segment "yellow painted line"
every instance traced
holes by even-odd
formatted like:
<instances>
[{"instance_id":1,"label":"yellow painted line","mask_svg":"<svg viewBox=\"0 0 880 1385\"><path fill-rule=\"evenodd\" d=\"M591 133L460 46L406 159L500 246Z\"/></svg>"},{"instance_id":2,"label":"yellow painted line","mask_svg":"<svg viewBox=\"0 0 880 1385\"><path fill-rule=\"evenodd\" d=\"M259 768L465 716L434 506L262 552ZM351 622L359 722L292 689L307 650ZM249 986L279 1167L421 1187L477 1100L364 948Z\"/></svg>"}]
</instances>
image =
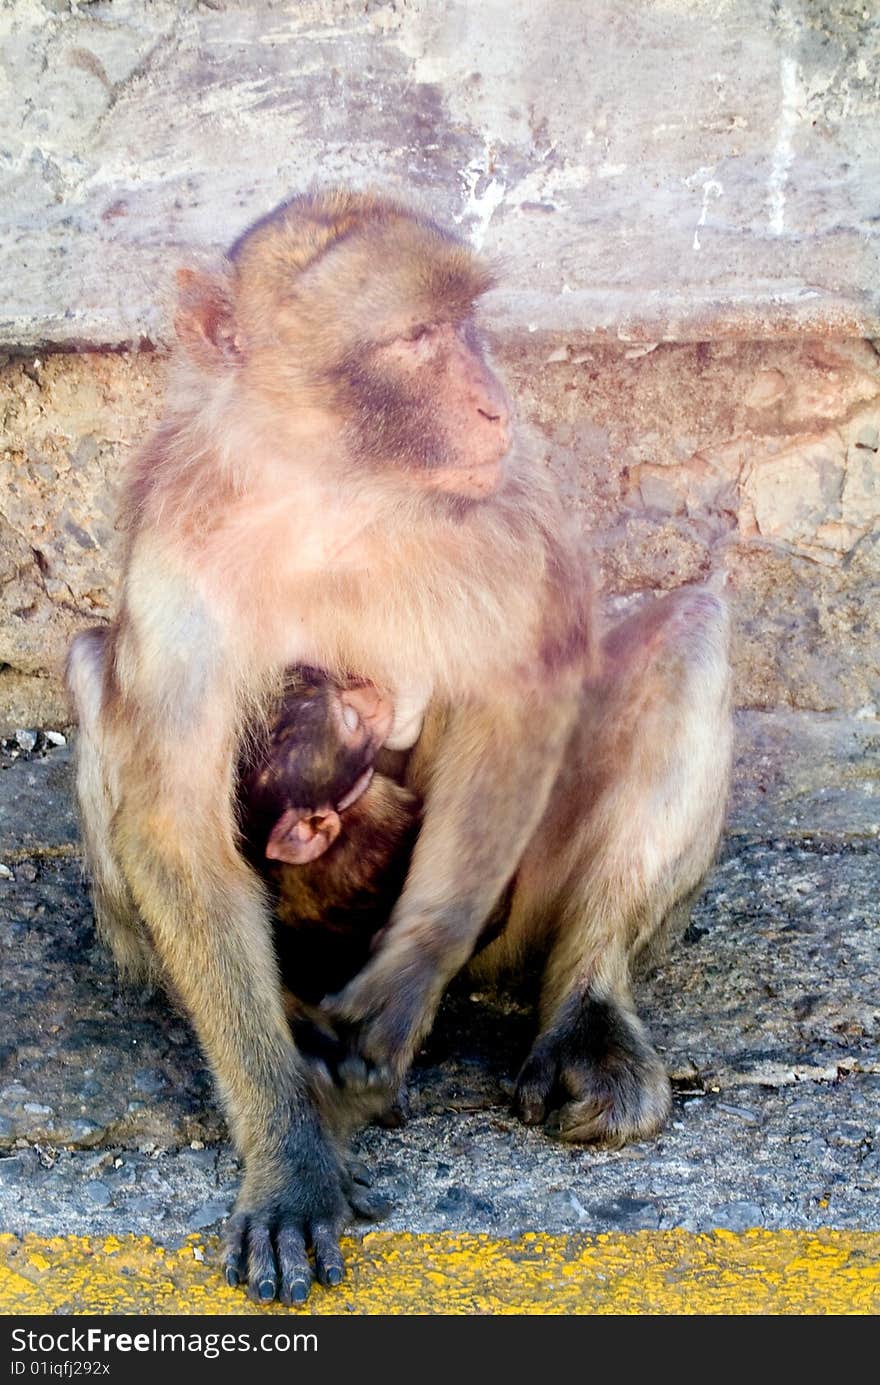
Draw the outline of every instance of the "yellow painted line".
<instances>
[{"instance_id":1,"label":"yellow painted line","mask_svg":"<svg viewBox=\"0 0 880 1385\"><path fill-rule=\"evenodd\" d=\"M718 1230L704 1235L678 1231L556 1236L531 1234L514 1241L474 1235L420 1235L374 1232L345 1244L348 1276L338 1290L314 1289L305 1309L255 1306L238 1290L229 1289L218 1274L219 1244L193 1235L181 1248L167 1249L145 1237L108 1238L0 1236L0 1313L8 1316L46 1313L305 1314L811 1314L862 1315L880 1312L880 1233L822 1231L751 1231L736 1233Z\"/></svg>"},{"instance_id":2,"label":"yellow painted line","mask_svg":"<svg viewBox=\"0 0 880 1385\"><path fill-rule=\"evenodd\" d=\"M13 848L8 848L3 851L3 862L15 864L25 861L40 860L44 861L76 859L82 859L82 847L75 843L62 843L54 846L25 845Z\"/></svg>"}]
</instances>

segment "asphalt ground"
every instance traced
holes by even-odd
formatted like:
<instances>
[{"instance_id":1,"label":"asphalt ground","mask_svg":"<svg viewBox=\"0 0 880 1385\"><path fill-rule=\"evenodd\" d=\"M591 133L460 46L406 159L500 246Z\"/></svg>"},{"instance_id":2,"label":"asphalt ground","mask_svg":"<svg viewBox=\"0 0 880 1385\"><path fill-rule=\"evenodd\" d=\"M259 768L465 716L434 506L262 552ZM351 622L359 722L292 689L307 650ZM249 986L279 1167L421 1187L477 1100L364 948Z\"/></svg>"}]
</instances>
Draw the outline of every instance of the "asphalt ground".
<instances>
[{"instance_id":1,"label":"asphalt ground","mask_svg":"<svg viewBox=\"0 0 880 1385\"><path fill-rule=\"evenodd\" d=\"M342 1287L314 1290L305 1309L257 1308L218 1276L218 1237L239 1177L205 1068L186 1022L160 994L123 988L95 939L70 802L68 749L39 739L31 750L7 742L0 769L0 933L3 951L3 1005L0 1044L0 1313L256 1313L551 1314L870 1313L880 1307L880 1055L878 1036L880 809L876 719L751 712L739 717L737 781L724 847L684 938L640 992L640 1008L673 1076L673 1118L659 1138L612 1154L565 1146L519 1124L509 1110L513 1079L533 1033L533 1013L523 995L479 992L462 980L453 988L412 1074L409 1121L399 1130L368 1129L357 1148L390 1212L377 1227L353 1226Z\"/></svg>"}]
</instances>

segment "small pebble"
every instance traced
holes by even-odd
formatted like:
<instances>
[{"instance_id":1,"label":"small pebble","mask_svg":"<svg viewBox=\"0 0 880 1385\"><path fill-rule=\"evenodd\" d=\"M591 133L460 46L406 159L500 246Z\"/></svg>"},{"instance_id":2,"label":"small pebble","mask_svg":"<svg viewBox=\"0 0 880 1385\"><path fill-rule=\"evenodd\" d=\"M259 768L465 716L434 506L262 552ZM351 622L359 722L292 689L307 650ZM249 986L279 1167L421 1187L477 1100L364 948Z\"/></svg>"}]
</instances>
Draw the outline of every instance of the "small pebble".
<instances>
[{"instance_id":1,"label":"small pebble","mask_svg":"<svg viewBox=\"0 0 880 1385\"><path fill-rule=\"evenodd\" d=\"M745 1201L733 1201L714 1210L714 1214L709 1212L714 1226L734 1231L743 1231L753 1228L762 1226L764 1222L763 1209L757 1204Z\"/></svg>"},{"instance_id":2,"label":"small pebble","mask_svg":"<svg viewBox=\"0 0 880 1385\"><path fill-rule=\"evenodd\" d=\"M35 748L37 739L36 732L29 730L20 729L15 731L15 740L21 749L27 751L31 751Z\"/></svg>"},{"instance_id":3,"label":"small pebble","mask_svg":"<svg viewBox=\"0 0 880 1385\"><path fill-rule=\"evenodd\" d=\"M759 1123L759 1117L756 1112L748 1108L734 1105L722 1102L716 1102L716 1109L739 1118L749 1123Z\"/></svg>"},{"instance_id":4,"label":"small pebble","mask_svg":"<svg viewBox=\"0 0 880 1385\"><path fill-rule=\"evenodd\" d=\"M0 879L14 880L14 876L12 870L6 865L0 862Z\"/></svg>"},{"instance_id":5,"label":"small pebble","mask_svg":"<svg viewBox=\"0 0 880 1385\"><path fill-rule=\"evenodd\" d=\"M55 746L62 746L66 745L66 737L60 732L50 730L45 732L45 739L51 744Z\"/></svg>"},{"instance_id":6,"label":"small pebble","mask_svg":"<svg viewBox=\"0 0 880 1385\"><path fill-rule=\"evenodd\" d=\"M206 1203L195 1209L187 1219L188 1227L197 1230L205 1229L218 1223L228 1215L229 1207L227 1203L215 1200Z\"/></svg>"}]
</instances>

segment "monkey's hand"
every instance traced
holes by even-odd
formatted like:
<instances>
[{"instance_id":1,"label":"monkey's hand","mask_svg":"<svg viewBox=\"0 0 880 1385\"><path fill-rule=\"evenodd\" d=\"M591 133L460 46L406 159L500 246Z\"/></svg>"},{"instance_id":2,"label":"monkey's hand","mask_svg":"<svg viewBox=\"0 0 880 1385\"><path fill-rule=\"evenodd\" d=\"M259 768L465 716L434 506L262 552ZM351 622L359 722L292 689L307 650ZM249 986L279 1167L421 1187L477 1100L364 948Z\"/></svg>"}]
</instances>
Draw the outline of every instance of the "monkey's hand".
<instances>
[{"instance_id":1,"label":"monkey's hand","mask_svg":"<svg viewBox=\"0 0 880 1385\"><path fill-rule=\"evenodd\" d=\"M317 1112L309 1102L303 1102L279 1136L274 1148L248 1160L236 1209L226 1228L226 1280L232 1286L246 1282L251 1298L266 1303L277 1297L286 1305L305 1302L314 1278L324 1285L339 1285L345 1271L338 1239L351 1210L343 1191L343 1176L337 1159L319 1124ZM309 1248L314 1253L314 1270L309 1260Z\"/></svg>"},{"instance_id":2,"label":"monkey's hand","mask_svg":"<svg viewBox=\"0 0 880 1385\"><path fill-rule=\"evenodd\" d=\"M516 1112L526 1124L546 1123L547 1132L565 1141L598 1144L611 1149L658 1133L670 1111L670 1084L666 1071L637 1016L610 998L598 998L588 993L571 997L556 1021L538 1037L518 1077L514 1104Z\"/></svg>"},{"instance_id":3,"label":"monkey's hand","mask_svg":"<svg viewBox=\"0 0 880 1385\"><path fill-rule=\"evenodd\" d=\"M446 980L438 971L429 951L398 942L394 948L380 949L354 979L337 996L326 998L321 1007L333 1024L340 1042L331 1061L335 1080L344 1088L349 1100L372 1101L383 1108L394 1103L418 1045L432 1023Z\"/></svg>"},{"instance_id":4,"label":"monkey's hand","mask_svg":"<svg viewBox=\"0 0 880 1385\"><path fill-rule=\"evenodd\" d=\"M332 1132L338 1144L344 1148L354 1133L373 1121L391 1127L402 1125L406 1118L405 1086L394 1087L390 1066L373 1066L357 1054L358 1030L351 1023L340 1022L332 1025L328 1008L331 1002L326 1000L320 1008L312 1007L292 1021L292 1029L300 1056L303 1061L326 1128ZM366 1202L360 1188L361 1178L355 1177L346 1183L346 1194L353 1211L370 1219L383 1214L375 1211L375 1199L371 1197ZM351 1174L352 1164L350 1159L346 1168Z\"/></svg>"}]
</instances>

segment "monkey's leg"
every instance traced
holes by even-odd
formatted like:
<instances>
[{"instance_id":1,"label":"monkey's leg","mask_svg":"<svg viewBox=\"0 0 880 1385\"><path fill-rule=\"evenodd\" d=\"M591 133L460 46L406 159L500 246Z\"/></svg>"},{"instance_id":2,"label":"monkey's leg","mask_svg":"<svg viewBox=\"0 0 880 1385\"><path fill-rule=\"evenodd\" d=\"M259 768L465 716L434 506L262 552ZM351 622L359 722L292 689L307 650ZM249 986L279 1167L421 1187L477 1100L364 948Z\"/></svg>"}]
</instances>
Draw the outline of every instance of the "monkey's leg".
<instances>
[{"instance_id":1,"label":"monkey's leg","mask_svg":"<svg viewBox=\"0 0 880 1385\"><path fill-rule=\"evenodd\" d=\"M280 986L261 889L235 849L231 823L185 794L179 779L174 794L164 803L152 784L151 803L129 803L118 832L120 851L132 891L151 930L158 955L174 989L186 1007L217 1079L236 1145L245 1157L245 1175L228 1233L227 1277L230 1283L248 1282L252 1296L261 1300L303 1301L313 1278L306 1251L312 1245L319 1280L338 1284L344 1270L337 1241L345 1213L337 1158L324 1132L282 1009ZM203 860L206 841L212 844L210 865ZM222 773L214 780L223 791Z\"/></svg>"},{"instance_id":2,"label":"monkey's leg","mask_svg":"<svg viewBox=\"0 0 880 1385\"><path fill-rule=\"evenodd\" d=\"M66 666L66 680L78 726L76 749L76 792L85 854L89 872L96 925L100 937L109 948L121 973L129 980L154 980L158 962L148 935L138 915L132 896L114 853L112 841L113 823L119 799L115 766L107 753L102 732L104 666L109 627L94 627L78 635L72 642Z\"/></svg>"},{"instance_id":3,"label":"monkey's leg","mask_svg":"<svg viewBox=\"0 0 880 1385\"><path fill-rule=\"evenodd\" d=\"M573 669L560 676L551 693L458 707L450 710L440 730L427 725L416 753L430 766L426 784L418 786L426 808L406 884L378 951L353 981L327 1005L329 1012L350 1034L351 1051L338 1071L350 1089L396 1091L418 1044L431 1025L445 986L470 957L484 922L511 878L545 808L578 709L580 674Z\"/></svg>"},{"instance_id":4,"label":"monkey's leg","mask_svg":"<svg viewBox=\"0 0 880 1385\"><path fill-rule=\"evenodd\" d=\"M125 692L114 684L104 714L105 755L118 769L118 803L113 822L113 850L171 988L186 1008L219 1086L234 1142L244 1158L245 1172L235 1212L228 1229L227 1277L231 1283L246 1281L254 1298L302 1301L313 1279L307 1252L312 1247L319 1280L338 1284L344 1270L338 1241L346 1210L337 1155L324 1130L285 1017L269 918L261 885L239 853L233 812L234 694L217 655L212 683L202 677L204 654L146 659L129 633L131 645L120 661L130 683Z\"/></svg>"},{"instance_id":5,"label":"monkey's leg","mask_svg":"<svg viewBox=\"0 0 880 1385\"><path fill-rule=\"evenodd\" d=\"M634 1007L630 990L631 965L650 945L671 915L685 916L684 902L697 888L714 855L721 828L729 775L730 729L726 614L722 602L709 591L699 589L673 594L611 632L606 644L608 666L602 685L587 694L582 722L544 822L524 861L512 907L508 951L543 927L550 942L541 998L539 1035L518 1079L516 1105L527 1124L548 1120L563 1139L617 1145L656 1133L668 1115L671 1094L665 1070Z\"/></svg>"}]
</instances>

